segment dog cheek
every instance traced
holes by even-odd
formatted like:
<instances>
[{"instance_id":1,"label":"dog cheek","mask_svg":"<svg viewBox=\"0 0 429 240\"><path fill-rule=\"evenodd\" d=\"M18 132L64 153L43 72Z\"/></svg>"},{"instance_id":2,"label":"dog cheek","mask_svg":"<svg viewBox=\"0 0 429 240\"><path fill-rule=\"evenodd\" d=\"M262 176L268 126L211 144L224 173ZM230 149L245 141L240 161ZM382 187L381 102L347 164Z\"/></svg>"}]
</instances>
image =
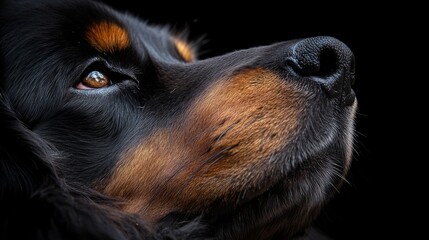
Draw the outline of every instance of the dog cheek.
<instances>
[{"instance_id":1,"label":"dog cheek","mask_svg":"<svg viewBox=\"0 0 429 240\"><path fill-rule=\"evenodd\" d=\"M301 110L298 91L268 71L260 69L255 69L239 74L231 79L221 80L210 87L190 106L186 114L169 128L155 130L135 147L125 152L112 178L103 191L109 195L119 197L128 201L124 209L131 212L142 212L155 220L171 211L190 211L200 209L216 200L229 201L230 196L246 190L249 186L257 187L267 176L270 165L267 161L271 155L283 148L296 132Z\"/></svg>"},{"instance_id":2,"label":"dog cheek","mask_svg":"<svg viewBox=\"0 0 429 240\"><path fill-rule=\"evenodd\" d=\"M194 174L193 179L187 184L186 196L193 201L211 201L217 198L224 198L233 193L243 191L250 186L256 186L266 179L268 168L273 167L267 162L271 156L285 147L297 131L301 114L301 109L305 108L304 103L297 89L287 84L272 73L262 69L254 69L243 73L210 88L208 92L192 108L188 116L193 119L189 123L200 123L193 125L193 129L189 132L200 132L209 127L222 123L222 127L212 132L211 136L207 138L205 142L212 142L209 149L211 149L205 156L194 163L195 167L189 168L186 174ZM195 175L196 166L201 167ZM204 160L209 162L202 166ZM216 157L219 152L222 156Z\"/></svg>"}]
</instances>

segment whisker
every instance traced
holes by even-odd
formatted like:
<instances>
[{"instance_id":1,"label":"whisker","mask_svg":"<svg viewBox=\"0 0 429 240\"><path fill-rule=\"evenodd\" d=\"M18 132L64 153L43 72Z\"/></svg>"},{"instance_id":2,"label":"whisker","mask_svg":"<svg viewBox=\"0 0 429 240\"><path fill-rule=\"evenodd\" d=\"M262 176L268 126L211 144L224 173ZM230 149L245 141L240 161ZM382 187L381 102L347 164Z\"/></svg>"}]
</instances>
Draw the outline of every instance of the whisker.
<instances>
[{"instance_id":1,"label":"whisker","mask_svg":"<svg viewBox=\"0 0 429 240\"><path fill-rule=\"evenodd\" d=\"M334 162L330 163L333 165L332 171L333 171L332 173L346 183L351 186L351 184L342 174L342 166L339 164Z\"/></svg>"},{"instance_id":2,"label":"whisker","mask_svg":"<svg viewBox=\"0 0 429 240\"><path fill-rule=\"evenodd\" d=\"M359 157L359 152L363 152L367 153L371 152L369 150L363 142L358 139L354 142L353 146L353 150L356 151L356 152Z\"/></svg>"},{"instance_id":3,"label":"whisker","mask_svg":"<svg viewBox=\"0 0 429 240\"><path fill-rule=\"evenodd\" d=\"M235 144L237 145L230 146L223 149L210 156L205 160L202 163L193 173L192 172L186 181L185 181L181 187L181 189L185 188L189 183L194 176L209 162L212 161L212 162L208 167L209 169L212 164L213 164L222 158L222 154L226 151L227 151L237 146L239 144ZM157 189L158 189L154 194L149 201L149 204L153 203L163 191L162 192L163 187L167 185L171 180L187 167L191 160L187 160L189 161L184 161L184 164L181 165L180 168L176 169L173 174L170 175ZM191 159L194 160L196 159Z\"/></svg>"},{"instance_id":4,"label":"whisker","mask_svg":"<svg viewBox=\"0 0 429 240\"><path fill-rule=\"evenodd\" d=\"M360 136L366 138L367 138L367 136L361 132L355 129L354 131L354 135L356 136Z\"/></svg>"},{"instance_id":5,"label":"whisker","mask_svg":"<svg viewBox=\"0 0 429 240\"><path fill-rule=\"evenodd\" d=\"M212 164L213 164L222 158L222 154L226 151L230 150L231 149L236 146L230 146L219 151L209 157L192 173L190 175L186 181L181 186L179 191L185 188L196 175L208 162L212 161L212 162L208 167L209 169ZM183 164L181 168L175 171L175 173L170 176L162 185L163 186L167 185L167 183L171 181L173 178L175 176L181 171L183 170L184 166L187 166L187 164ZM160 187L157 189L159 189L150 200L148 204L152 204L155 199L163 192L162 189L164 188Z\"/></svg>"},{"instance_id":6,"label":"whisker","mask_svg":"<svg viewBox=\"0 0 429 240\"><path fill-rule=\"evenodd\" d=\"M368 117L368 114L363 113L359 112L356 112L356 116L357 115L365 117Z\"/></svg>"},{"instance_id":7,"label":"whisker","mask_svg":"<svg viewBox=\"0 0 429 240\"><path fill-rule=\"evenodd\" d=\"M222 155L226 152L234 148L240 144L237 144L230 146L224 148L218 151L211 155L201 163L199 167L189 175L188 179L182 184L181 189L184 189L199 172L205 167L207 167L206 173L212 165L220 161L226 155ZM178 168L158 187L156 193L150 198L149 204L153 203L163 191L162 192L163 187L167 185L170 181L187 167L190 162L197 160L198 156L194 158L183 161L183 164ZM195 142L202 136L211 132L217 128L223 125L228 120L226 119L219 124L220 125L215 125L211 127L206 129L200 133L196 135L191 139L190 144ZM242 120L238 120L233 123L224 130L222 132L216 139L213 143L218 143L225 135L238 124ZM254 119L245 125L240 128L241 132L242 131L251 126L258 119Z\"/></svg>"},{"instance_id":8,"label":"whisker","mask_svg":"<svg viewBox=\"0 0 429 240\"><path fill-rule=\"evenodd\" d=\"M210 167L215 163L219 161L223 156L222 154L227 151L232 149L237 146L238 146L238 144L234 144L236 145L226 147L212 155L204 161L202 163L195 171L191 174L186 182L188 182L196 175L200 172L202 168L203 168L207 165L207 172ZM210 162L212 162L208 165L206 164Z\"/></svg>"},{"instance_id":9,"label":"whisker","mask_svg":"<svg viewBox=\"0 0 429 240\"><path fill-rule=\"evenodd\" d=\"M340 193L339 189L335 186L336 185L331 182L328 183L334 188L337 193Z\"/></svg>"},{"instance_id":10,"label":"whisker","mask_svg":"<svg viewBox=\"0 0 429 240\"><path fill-rule=\"evenodd\" d=\"M335 172L333 173L348 185L351 186L353 185L340 173L336 172Z\"/></svg>"},{"instance_id":11,"label":"whisker","mask_svg":"<svg viewBox=\"0 0 429 240\"><path fill-rule=\"evenodd\" d=\"M236 123L235 123L231 125L222 132L217 138L215 142L216 143L218 143L226 134L226 133L232 129L233 129L234 125L238 124Z\"/></svg>"}]
</instances>

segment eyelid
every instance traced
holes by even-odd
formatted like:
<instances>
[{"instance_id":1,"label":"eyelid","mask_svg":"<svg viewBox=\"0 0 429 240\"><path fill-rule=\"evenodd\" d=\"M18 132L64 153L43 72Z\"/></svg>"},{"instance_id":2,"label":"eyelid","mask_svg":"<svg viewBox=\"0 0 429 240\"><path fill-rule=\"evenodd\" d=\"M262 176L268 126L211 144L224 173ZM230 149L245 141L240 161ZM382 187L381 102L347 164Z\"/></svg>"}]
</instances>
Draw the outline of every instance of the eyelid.
<instances>
[{"instance_id":1,"label":"eyelid","mask_svg":"<svg viewBox=\"0 0 429 240\"><path fill-rule=\"evenodd\" d=\"M119 81L125 80L126 79L138 82L136 77L134 73L133 72L124 70L125 69L115 67L110 64L106 61L97 59L96 61L93 61L87 65L80 78L81 81L84 77L86 77L90 72L95 71L97 71L104 74L111 80L113 84Z\"/></svg>"}]
</instances>

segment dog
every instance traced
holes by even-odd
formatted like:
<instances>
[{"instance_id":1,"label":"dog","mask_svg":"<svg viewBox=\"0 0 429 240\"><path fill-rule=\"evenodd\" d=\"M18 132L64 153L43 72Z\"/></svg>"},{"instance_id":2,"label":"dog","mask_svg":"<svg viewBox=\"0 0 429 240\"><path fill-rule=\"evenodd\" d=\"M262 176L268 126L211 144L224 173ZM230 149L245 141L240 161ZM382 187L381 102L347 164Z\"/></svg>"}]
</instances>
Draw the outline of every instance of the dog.
<instances>
[{"instance_id":1,"label":"dog","mask_svg":"<svg viewBox=\"0 0 429 240\"><path fill-rule=\"evenodd\" d=\"M132 15L118 12L98 2L81 0L63 1L20 0L0 2L0 210L0 239L290 239L302 237L327 201L331 198L344 181L352 160L354 121L357 103L352 87L355 73L354 55L345 44L331 37L317 37L295 40L233 52L222 56L199 60L196 48L180 35L171 33L168 29L149 25Z\"/></svg>"}]
</instances>

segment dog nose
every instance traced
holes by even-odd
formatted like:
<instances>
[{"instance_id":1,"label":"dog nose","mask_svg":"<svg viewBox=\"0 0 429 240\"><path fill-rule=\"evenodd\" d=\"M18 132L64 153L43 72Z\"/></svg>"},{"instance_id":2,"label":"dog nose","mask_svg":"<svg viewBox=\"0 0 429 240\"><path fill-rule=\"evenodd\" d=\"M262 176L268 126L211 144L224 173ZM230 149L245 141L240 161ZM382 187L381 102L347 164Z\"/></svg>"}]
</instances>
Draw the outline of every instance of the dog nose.
<instances>
[{"instance_id":1,"label":"dog nose","mask_svg":"<svg viewBox=\"0 0 429 240\"><path fill-rule=\"evenodd\" d=\"M355 62L353 54L349 48L343 42L331 37L316 37L306 39L296 42L292 49L292 54L287 60L288 67L299 76L319 83L323 90L330 99L340 99L341 103L347 106L352 104L355 98L354 92L352 91L351 86L354 82L355 74Z\"/></svg>"}]
</instances>

